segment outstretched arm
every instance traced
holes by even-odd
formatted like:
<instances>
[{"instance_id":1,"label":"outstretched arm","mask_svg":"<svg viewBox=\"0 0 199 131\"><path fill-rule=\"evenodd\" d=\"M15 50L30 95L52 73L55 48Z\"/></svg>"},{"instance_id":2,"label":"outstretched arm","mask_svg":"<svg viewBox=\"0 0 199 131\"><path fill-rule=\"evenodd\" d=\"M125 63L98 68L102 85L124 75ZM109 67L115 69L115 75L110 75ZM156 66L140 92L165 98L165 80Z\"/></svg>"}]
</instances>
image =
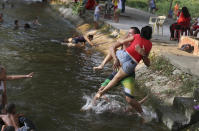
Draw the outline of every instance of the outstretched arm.
<instances>
[{"instance_id":1,"label":"outstretched arm","mask_svg":"<svg viewBox=\"0 0 199 131\"><path fill-rule=\"evenodd\" d=\"M32 73L34 72L30 73L27 75L8 75L6 76L6 80L13 80L25 78L32 78L32 77L34 73Z\"/></svg>"}]
</instances>

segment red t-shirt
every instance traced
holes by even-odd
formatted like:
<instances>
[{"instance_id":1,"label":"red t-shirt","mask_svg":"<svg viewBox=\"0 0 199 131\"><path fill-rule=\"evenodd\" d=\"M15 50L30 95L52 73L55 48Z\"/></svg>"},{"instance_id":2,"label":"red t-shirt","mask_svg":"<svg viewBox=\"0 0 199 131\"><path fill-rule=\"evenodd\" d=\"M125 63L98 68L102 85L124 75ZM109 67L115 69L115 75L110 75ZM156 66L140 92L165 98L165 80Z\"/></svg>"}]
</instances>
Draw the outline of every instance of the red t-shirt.
<instances>
[{"instance_id":1,"label":"red t-shirt","mask_svg":"<svg viewBox=\"0 0 199 131\"><path fill-rule=\"evenodd\" d=\"M140 34L135 34L134 37L134 39L130 45L126 50L129 55L135 60L136 60L136 61L138 64L141 59L142 59L142 55L138 53L135 49L135 47L137 44L142 48L144 48L145 52L148 54L150 51L152 47L152 45L151 41L141 37Z\"/></svg>"},{"instance_id":2,"label":"red t-shirt","mask_svg":"<svg viewBox=\"0 0 199 131\"><path fill-rule=\"evenodd\" d=\"M178 24L188 26L190 25L191 18L189 17L185 18L183 13L181 11L180 16L177 22Z\"/></svg>"}]
</instances>

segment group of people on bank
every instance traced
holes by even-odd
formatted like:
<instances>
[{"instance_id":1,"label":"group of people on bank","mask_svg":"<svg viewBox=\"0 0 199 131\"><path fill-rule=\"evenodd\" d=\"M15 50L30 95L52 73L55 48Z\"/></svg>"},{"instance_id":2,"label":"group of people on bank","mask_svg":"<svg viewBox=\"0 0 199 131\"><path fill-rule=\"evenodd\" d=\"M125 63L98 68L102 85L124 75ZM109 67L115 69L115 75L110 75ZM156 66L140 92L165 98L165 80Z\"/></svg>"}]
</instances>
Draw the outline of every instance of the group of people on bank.
<instances>
[{"instance_id":1,"label":"group of people on bank","mask_svg":"<svg viewBox=\"0 0 199 131\"><path fill-rule=\"evenodd\" d=\"M192 36L198 37L197 36L197 35L199 31L199 18L194 19L194 23L192 25L191 22L191 16L189 12L187 7L183 7L181 11L178 12L177 17L177 22L171 25L170 28L170 32L171 34L170 39L172 40L176 40L174 39L178 38L179 33L177 31L180 30L184 31L188 31L188 33ZM177 30L176 32L176 34L174 34L175 32L173 31Z\"/></svg>"}]
</instances>

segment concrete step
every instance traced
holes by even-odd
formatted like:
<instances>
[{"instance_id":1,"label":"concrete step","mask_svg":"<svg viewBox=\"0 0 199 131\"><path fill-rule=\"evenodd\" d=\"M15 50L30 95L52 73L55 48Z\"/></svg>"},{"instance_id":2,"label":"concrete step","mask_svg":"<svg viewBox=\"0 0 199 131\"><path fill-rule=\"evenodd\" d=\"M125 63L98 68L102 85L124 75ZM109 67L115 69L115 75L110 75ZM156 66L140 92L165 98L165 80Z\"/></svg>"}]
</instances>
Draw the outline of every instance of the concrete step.
<instances>
[{"instance_id":1,"label":"concrete step","mask_svg":"<svg viewBox=\"0 0 199 131\"><path fill-rule=\"evenodd\" d=\"M194 99L198 100L199 102L199 88L195 88L197 89L194 89Z\"/></svg>"},{"instance_id":2,"label":"concrete step","mask_svg":"<svg viewBox=\"0 0 199 131\"><path fill-rule=\"evenodd\" d=\"M181 113L177 112L173 107L167 106L160 106L156 108L156 111L160 122L163 122L169 129L173 131L177 131L185 127L189 124L189 120Z\"/></svg>"},{"instance_id":3,"label":"concrete step","mask_svg":"<svg viewBox=\"0 0 199 131\"><path fill-rule=\"evenodd\" d=\"M199 121L199 111L194 109L194 106L199 104L195 103L197 102L194 102L194 98L188 97L175 97L173 102L173 106L175 109L176 110L180 112L185 115L188 119L189 120L189 124L191 124L195 123Z\"/></svg>"}]
</instances>

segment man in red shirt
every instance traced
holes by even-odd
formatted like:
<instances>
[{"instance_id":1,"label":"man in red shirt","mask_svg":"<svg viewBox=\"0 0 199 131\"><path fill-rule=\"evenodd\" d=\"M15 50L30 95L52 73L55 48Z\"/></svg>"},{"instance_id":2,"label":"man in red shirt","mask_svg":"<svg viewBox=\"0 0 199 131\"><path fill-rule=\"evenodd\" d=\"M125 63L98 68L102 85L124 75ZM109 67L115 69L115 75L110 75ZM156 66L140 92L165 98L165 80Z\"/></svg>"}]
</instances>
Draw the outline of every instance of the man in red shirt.
<instances>
[{"instance_id":1,"label":"man in red shirt","mask_svg":"<svg viewBox=\"0 0 199 131\"><path fill-rule=\"evenodd\" d=\"M150 51L152 47L152 42L151 44L150 40L152 36L152 28L149 26L147 26L142 28L140 36L139 34L138 34L133 37L125 39L125 40L117 42L117 43L112 46L110 50L112 58L111 59L109 59L109 61L112 59L114 60L114 64L113 65L114 69L118 70L117 74L114 77L108 84L108 85L101 90L98 91L94 99L98 99L99 98L112 87L116 85L120 80L130 75L134 72L135 68L141 59L143 59L147 66L151 65L148 57ZM116 49L122 45L131 41L132 41L131 45L125 50L118 50L116 53ZM138 111L141 115L143 113L141 109L137 109L137 113Z\"/></svg>"}]
</instances>

